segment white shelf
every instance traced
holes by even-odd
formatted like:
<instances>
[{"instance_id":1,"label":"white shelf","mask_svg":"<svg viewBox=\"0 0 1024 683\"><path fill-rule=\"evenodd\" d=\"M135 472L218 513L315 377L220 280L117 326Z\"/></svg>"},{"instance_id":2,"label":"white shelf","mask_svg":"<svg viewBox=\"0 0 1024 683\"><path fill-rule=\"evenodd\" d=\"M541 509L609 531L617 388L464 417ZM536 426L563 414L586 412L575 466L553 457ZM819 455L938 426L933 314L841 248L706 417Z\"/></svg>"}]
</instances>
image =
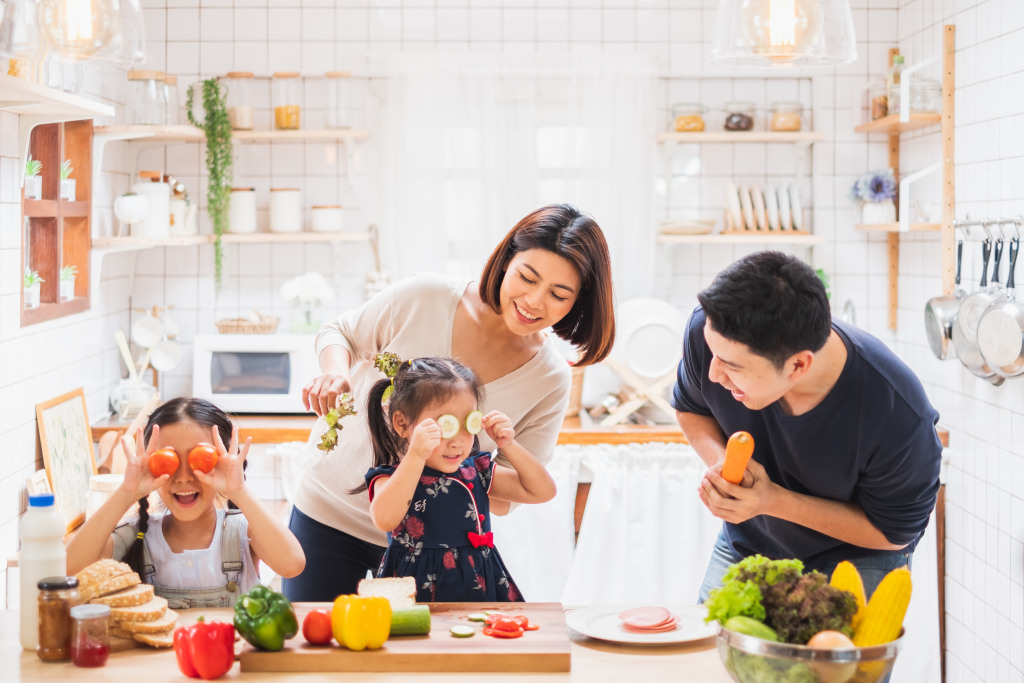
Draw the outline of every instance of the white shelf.
<instances>
[{"instance_id":1,"label":"white shelf","mask_svg":"<svg viewBox=\"0 0 1024 683\"><path fill-rule=\"evenodd\" d=\"M202 142L206 138L202 130L191 125L160 126L156 125L113 125L95 127L95 134L110 140L143 140L149 142ZM346 128L343 129L233 131L232 137L235 141L248 143L273 142L319 142L359 141L367 139L370 135L366 130Z\"/></svg>"},{"instance_id":2,"label":"white shelf","mask_svg":"<svg viewBox=\"0 0 1024 683\"><path fill-rule=\"evenodd\" d=\"M825 139L824 133L810 131L792 132L757 131L735 132L663 132L658 134L657 139L659 143L775 143L808 144Z\"/></svg>"},{"instance_id":3,"label":"white shelf","mask_svg":"<svg viewBox=\"0 0 1024 683\"><path fill-rule=\"evenodd\" d=\"M685 235L659 234L655 241L665 244L781 244L811 246L825 243L825 237L817 235L802 233L792 233L788 234L784 231L774 232L758 232L754 231L749 234L707 234Z\"/></svg>"},{"instance_id":4,"label":"white shelf","mask_svg":"<svg viewBox=\"0 0 1024 683\"><path fill-rule=\"evenodd\" d=\"M0 109L24 116L41 117L51 122L65 121L113 116L115 111L112 106L34 83L15 77L0 73Z\"/></svg>"},{"instance_id":5,"label":"white shelf","mask_svg":"<svg viewBox=\"0 0 1024 683\"><path fill-rule=\"evenodd\" d=\"M315 233L311 232L291 233L267 233L233 234L227 233L222 236L222 243L277 243L330 242L355 242L370 241L370 232L342 232L332 233ZM210 244L214 242L214 235L192 235L188 236L173 236L161 238L111 237L93 238L92 244L93 250L118 251L140 250L156 247L168 247Z\"/></svg>"}]
</instances>

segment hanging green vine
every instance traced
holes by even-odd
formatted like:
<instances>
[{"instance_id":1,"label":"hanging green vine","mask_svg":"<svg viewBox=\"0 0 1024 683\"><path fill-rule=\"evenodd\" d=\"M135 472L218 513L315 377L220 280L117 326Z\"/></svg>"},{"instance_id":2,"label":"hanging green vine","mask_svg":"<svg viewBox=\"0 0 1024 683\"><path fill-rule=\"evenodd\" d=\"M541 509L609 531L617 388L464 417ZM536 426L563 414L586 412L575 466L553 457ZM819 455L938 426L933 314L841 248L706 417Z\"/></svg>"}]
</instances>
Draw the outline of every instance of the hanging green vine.
<instances>
[{"instance_id":1,"label":"hanging green vine","mask_svg":"<svg viewBox=\"0 0 1024 683\"><path fill-rule=\"evenodd\" d=\"M232 131L226 108L225 92L217 79L206 79L201 81L204 116L203 121L197 121L193 114L194 82L187 90L186 112L190 122L204 131L206 139L206 165L208 174L207 207L214 228L215 278L217 289L221 290L222 282L223 250L221 238L227 226L232 180Z\"/></svg>"}]
</instances>

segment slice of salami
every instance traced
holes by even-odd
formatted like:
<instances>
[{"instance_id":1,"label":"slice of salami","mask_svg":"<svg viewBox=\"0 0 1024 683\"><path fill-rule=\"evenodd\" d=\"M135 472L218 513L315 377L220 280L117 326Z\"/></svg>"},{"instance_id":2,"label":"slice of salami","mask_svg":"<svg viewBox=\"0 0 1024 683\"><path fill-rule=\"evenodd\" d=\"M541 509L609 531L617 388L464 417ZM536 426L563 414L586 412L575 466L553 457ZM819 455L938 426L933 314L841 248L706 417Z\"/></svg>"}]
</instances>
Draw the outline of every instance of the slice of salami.
<instances>
[{"instance_id":1,"label":"slice of salami","mask_svg":"<svg viewBox=\"0 0 1024 683\"><path fill-rule=\"evenodd\" d=\"M675 617L664 607L651 606L653 607L640 607L628 609L620 613L619 617L625 625L637 629L647 629L659 627L665 624Z\"/></svg>"},{"instance_id":2,"label":"slice of salami","mask_svg":"<svg viewBox=\"0 0 1024 683\"><path fill-rule=\"evenodd\" d=\"M642 633L658 633L671 631L677 629L677 619L674 618L662 626L640 628L634 627L627 623L624 623L624 627L627 631Z\"/></svg>"}]
</instances>

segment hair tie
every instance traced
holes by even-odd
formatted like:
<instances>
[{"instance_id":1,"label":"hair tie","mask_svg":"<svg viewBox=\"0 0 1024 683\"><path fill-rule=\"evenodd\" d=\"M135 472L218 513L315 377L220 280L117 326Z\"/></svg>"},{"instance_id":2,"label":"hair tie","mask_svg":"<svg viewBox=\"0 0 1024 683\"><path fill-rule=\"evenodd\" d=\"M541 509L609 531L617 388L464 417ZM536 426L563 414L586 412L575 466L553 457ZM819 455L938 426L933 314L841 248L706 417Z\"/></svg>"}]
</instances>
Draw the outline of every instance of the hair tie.
<instances>
[{"instance_id":1,"label":"hair tie","mask_svg":"<svg viewBox=\"0 0 1024 683\"><path fill-rule=\"evenodd\" d=\"M139 531L137 534L137 539L141 539L140 540L144 539L145 534L143 531Z\"/></svg>"}]
</instances>

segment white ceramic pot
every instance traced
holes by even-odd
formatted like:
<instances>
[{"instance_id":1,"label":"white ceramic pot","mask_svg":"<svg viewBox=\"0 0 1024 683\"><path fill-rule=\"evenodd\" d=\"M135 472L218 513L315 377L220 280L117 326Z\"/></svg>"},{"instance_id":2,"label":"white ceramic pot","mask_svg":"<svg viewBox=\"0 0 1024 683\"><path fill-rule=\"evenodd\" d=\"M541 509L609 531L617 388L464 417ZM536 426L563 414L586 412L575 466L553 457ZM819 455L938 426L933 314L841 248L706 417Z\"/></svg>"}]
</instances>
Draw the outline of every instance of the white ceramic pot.
<instances>
[{"instance_id":1,"label":"white ceramic pot","mask_svg":"<svg viewBox=\"0 0 1024 683\"><path fill-rule=\"evenodd\" d=\"M149 208L144 218L138 223L132 224L132 236L146 238L162 238L170 235L170 199L171 189L169 183L144 181L135 184L131 190L139 195L145 196L148 201Z\"/></svg>"},{"instance_id":2,"label":"white ceramic pot","mask_svg":"<svg viewBox=\"0 0 1024 683\"><path fill-rule=\"evenodd\" d=\"M24 288L24 305L26 309L34 309L40 306L40 284L35 284Z\"/></svg>"},{"instance_id":3,"label":"white ceramic pot","mask_svg":"<svg viewBox=\"0 0 1024 683\"><path fill-rule=\"evenodd\" d=\"M228 218L228 233L255 233L257 229L257 212L254 188L232 188Z\"/></svg>"},{"instance_id":4,"label":"white ceramic pot","mask_svg":"<svg viewBox=\"0 0 1024 683\"><path fill-rule=\"evenodd\" d=\"M862 224L884 224L896 222L896 209L895 204L892 200L881 202L864 202L862 206Z\"/></svg>"},{"instance_id":5,"label":"white ceramic pot","mask_svg":"<svg viewBox=\"0 0 1024 683\"><path fill-rule=\"evenodd\" d=\"M60 301L69 301L74 298L75 282L75 278L72 277L68 279L63 279L59 281L59 295Z\"/></svg>"},{"instance_id":6,"label":"white ceramic pot","mask_svg":"<svg viewBox=\"0 0 1024 683\"><path fill-rule=\"evenodd\" d=\"M269 224L271 232L280 233L290 233L301 232L303 228L302 203L301 190L294 188L272 188L270 198L270 213Z\"/></svg>"},{"instance_id":7,"label":"white ceramic pot","mask_svg":"<svg viewBox=\"0 0 1024 683\"><path fill-rule=\"evenodd\" d=\"M67 201L75 201L76 195L76 179L60 179L60 198Z\"/></svg>"},{"instance_id":8,"label":"white ceramic pot","mask_svg":"<svg viewBox=\"0 0 1024 683\"><path fill-rule=\"evenodd\" d=\"M27 199L42 199L42 177L37 175L35 176L26 176L24 182L24 197Z\"/></svg>"},{"instance_id":9,"label":"white ceramic pot","mask_svg":"<svg viewBox=\"0 0 1024 683\"><path fill-rule=\"evenodd\" d=\"M342 230L343 220L342 206L338 205L314 205L311 210L311 218L310 227L313 232L324 233L338 232Z\"/></svg>"}]
</instances>

